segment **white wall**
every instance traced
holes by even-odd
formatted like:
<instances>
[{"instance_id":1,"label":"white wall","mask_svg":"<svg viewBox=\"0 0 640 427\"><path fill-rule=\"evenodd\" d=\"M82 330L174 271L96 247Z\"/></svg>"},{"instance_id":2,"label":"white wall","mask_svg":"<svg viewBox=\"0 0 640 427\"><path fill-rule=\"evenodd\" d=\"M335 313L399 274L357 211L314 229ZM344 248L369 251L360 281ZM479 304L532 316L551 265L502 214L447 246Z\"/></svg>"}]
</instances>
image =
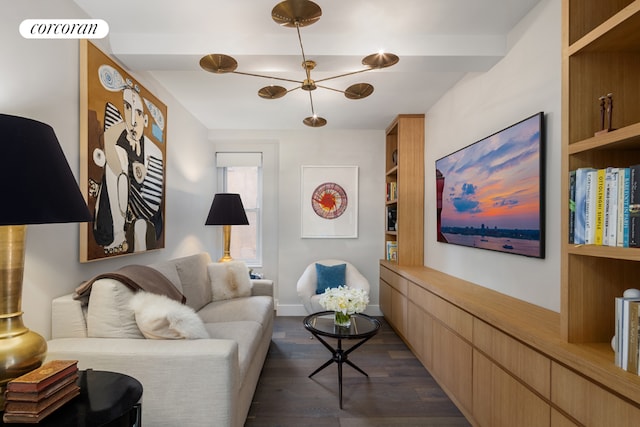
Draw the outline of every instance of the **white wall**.
<instances>
[{"instance_id":1,"label":"white wall","mask_svg":"<svg viewBox=\"0 0 640 427\"><path fill-rule=\"evenodd\" d=\"M164 250L84 264L79 264L79 226L75 224L37 225L28 227L22 307L26 326L46 337L50 337L50 305L53 298L70 292L83 281L100 272L112 270L126 264L138 263L143 264L170 257L185 255L217 247L215 230L205 227L204 223L215 187L214 160L206 130L192 116L149 76L134 76L168 105L166 241ZM0 56L4 59L0 68L0 109L2 113L29 117L50 124L54 129L73 172L79 179L79 42L75 40L26 40L19 35L18 28L21 21L28 18L85 18L84 13L68 0L0 0L2 15L0 19ZM11 159L22 163L28 159Z\"/></svg>"},{"instance_id":2,"label":"white wall","mask_svg":"<svg viewBox=\"0 0 640 427\"><path fill-rule=\"evenodd\" d=\"M509 35L509 53L488 72L466 76L428 111L426 119L426 161L425 265L478 284L556 311L560 309L560 157L561 136L560 131L561 38L560 0L542 0ZM436 239L435 190L435 160L494 133L540 111L545 111L547 152L546 167L546 258L542 260L509 254L438 243Z\"/></svg>"},{"instance_id":3,"label":"white wall","mask_svg":"<svg viewBox=\"0 0 640 427\"><path fill-rule=\"evenodd\" d=\"M217 141L224 141L226 148L234 141L238 144L264 139L279 141L279 161L277 224L278 233L276 299L278 315L301 315L306 314L296 293L296 282L308 264L322 258L335 258L348 260L358 268L371 284L371 303L366 312L372 314L380 314L378 304L379 260L384 254L384 200L382 190L384 186L384 131L339 131L327 129L311 129L298 131L211 131L211 138ZM357 239L301 239L301 200L300 173L302 165L359 165L359 206L358 225L359 231Z\"/></svg>"}]
</instances>

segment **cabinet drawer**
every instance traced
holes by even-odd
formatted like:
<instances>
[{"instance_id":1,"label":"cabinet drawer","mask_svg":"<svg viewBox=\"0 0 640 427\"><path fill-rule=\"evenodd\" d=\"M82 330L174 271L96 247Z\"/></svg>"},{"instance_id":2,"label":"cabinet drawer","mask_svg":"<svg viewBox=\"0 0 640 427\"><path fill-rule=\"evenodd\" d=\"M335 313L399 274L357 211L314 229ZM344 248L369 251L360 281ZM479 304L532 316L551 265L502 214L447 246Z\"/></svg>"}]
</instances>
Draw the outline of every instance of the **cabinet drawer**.
<instances>
[{"instance_id":1,"label":"cabinet drawer","mask_svg":"<svg viewBox=\"0 0 640 427\"><path fill-rule=\"evenodd\" d=\"M440 321L448 327L467 340L471 342L473 338L473 316L441 298L432 294L434 296L428 299L425 307L427 312Z\"/></svg>"},{"instance_id":2,"label":"cabinet drawer","mask_svg":"<svg viewBox=\"0 0 640 427\"><path fill-rule=\"evenodd\" d=\"M627 427L638 426L640 418L640 409L574 372L554 362L552 363L551 396L552 402L582 424L592 426L606 426Z\"/></svg>"},{"instance_id":3,"label":"cabinet drawer","mask_svg":"<svg viewBox=\"0 0 640 427\"><path fill-rule=\"evenodd\" d=\"M544 397L550 399L550 381L551 363L550 359L486 323L478 319L474 319L473 341L474 346L486 354L497 363L520 379Z\"/></svg>"},{"instance_id":4,"label":"cabinet drawer","mask_svg":"<svg viewBox=\"0 0 640 427\"><path fill-rule=\"evenodd\" d=\"M435 295L416 284L412 282L409 283L408 294L409 300L411 301L419 307L426 309L429 303L429 300L435 298Z\"/></svg>"},{"instance_id":5,"label":"cabinet drawer","mask_svg":"<svg viewBox=\"0 0 640 427\"><path fill-rule=\"evenodd\" d=\"M407 294L408 285L409 281L385 267L380 267L380 274L381 278L391 286L402 294L406 296Z\"/></svg>"}]
</instances>

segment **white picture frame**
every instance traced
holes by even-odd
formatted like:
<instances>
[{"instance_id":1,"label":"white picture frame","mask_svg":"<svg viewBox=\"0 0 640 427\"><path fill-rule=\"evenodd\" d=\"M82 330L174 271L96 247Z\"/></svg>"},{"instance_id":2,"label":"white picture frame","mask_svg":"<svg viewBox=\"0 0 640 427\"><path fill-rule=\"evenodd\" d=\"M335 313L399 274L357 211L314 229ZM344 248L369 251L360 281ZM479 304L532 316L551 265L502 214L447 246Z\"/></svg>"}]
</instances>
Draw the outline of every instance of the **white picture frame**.
<instances>
[{"instance_id":1,"label":"white picture frame","mask_svg":"<svg viewBox=\"0 0 640 427\"><path fill-rule=\"evenodd\" d=\"M358 182L359 166L328 166L302 165L301 170L301 238L358 238Z\"/></svg>"}]
</instances>

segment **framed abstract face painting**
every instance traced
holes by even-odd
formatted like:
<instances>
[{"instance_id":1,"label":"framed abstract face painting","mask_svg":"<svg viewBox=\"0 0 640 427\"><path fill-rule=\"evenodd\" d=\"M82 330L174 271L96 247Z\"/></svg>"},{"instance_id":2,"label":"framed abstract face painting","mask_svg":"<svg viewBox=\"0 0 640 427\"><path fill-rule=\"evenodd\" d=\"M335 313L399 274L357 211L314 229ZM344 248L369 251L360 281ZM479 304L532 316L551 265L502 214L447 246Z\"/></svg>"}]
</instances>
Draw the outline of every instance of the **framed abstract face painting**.
<instances>
[{"instance_id":1,"label":"framed abstract face painting","mask_svg":"<svg viewBox=\"0 0 640 427\"><path fill-rule=\"evenodd\" d=\"M93 223L82 223L80 234L80 261L85 262L163 248L165 240L165 210L167 107L127 72L90 42L82 39L80 46L80 146L81 166L80 187L93 215Z\"/></svg>"}]
</instances>

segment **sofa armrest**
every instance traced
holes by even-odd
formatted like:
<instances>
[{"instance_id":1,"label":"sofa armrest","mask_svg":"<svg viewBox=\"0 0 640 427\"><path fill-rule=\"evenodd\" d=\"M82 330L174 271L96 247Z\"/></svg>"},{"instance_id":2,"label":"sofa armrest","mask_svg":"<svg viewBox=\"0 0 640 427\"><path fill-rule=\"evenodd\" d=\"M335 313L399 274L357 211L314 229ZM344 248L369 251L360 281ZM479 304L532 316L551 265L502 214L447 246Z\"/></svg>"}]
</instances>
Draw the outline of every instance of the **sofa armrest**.
<instances>
[{"instance_id":1,"label":"sofa armrest","mask_svg":"<svg viewBox=\"0 0 640 427\"><path fill-rule=\"evenodd\" d=\"M78 368L120 372L135 378L143 384L143 418L146 424L156 426L195 425L212 425L227 426L236 425L236 403L234 399L240 387L239 376L238 348L236 341L219 339L182 340L110 339L98 338L64 338L48 341L47 360L62 359L78 360Z\"/></svg>"},{"instance_id":2,"label":"sofa armrest","mask_svg":"<svg viewBox=\"0 0 640 427\"><path fill-rule=\"evenodd\" d=\"M252 285L252 296L268 296L273 297L273 281L268 279L251 279Z\"/></svg>"},{"instance_id":3,"label":"sofa armrest","mask_svg":"<svg viewBox=\"0 0 640 427\"><path fill-rule=\"evenodd\" d=\"M63 296L55 298L52 302L52 319L51 334L52 338L87 338L86 307L78 300L74 299L72 294L68 294Z\"/></svg>"}]
</instances>

